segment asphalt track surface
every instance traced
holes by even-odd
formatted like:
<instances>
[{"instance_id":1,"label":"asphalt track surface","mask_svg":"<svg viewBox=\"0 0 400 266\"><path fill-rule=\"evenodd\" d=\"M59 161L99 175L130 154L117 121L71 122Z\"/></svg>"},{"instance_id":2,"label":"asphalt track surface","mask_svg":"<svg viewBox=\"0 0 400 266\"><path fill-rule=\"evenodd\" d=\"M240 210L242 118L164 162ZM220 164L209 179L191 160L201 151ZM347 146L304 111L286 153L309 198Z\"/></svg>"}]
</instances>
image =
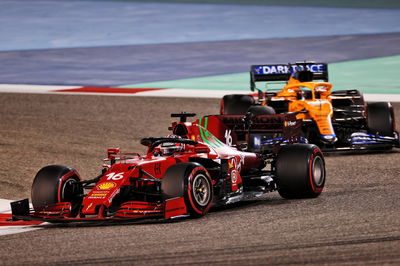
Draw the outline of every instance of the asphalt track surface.
<instances>
[{"instance_id":1,"label":"asphalt track surface","mask_svg":"<svg viewBox=\"0 0 400 266\"><path fill-rule=\"evenodd\" d=\"M382 9L328 8L324 7L247 5L156 3L152 1L135 2L117 1L85 1L45 0L28 1L24 0L2 0L0 4L0 50L12 50L107 46L141 44L178 43L189 42L277 38L292 37L328 36L354 34L364 34L398 32L400 27L399 22L400 10L394 8Z\"/></svg>"},{"instance_id":2,"label":"asphalt track surface","mask_svg":"<svg viewBox=\"0 0 400 266\"><path fill-rule=\"evenodd\" d=\"M325 190L319 198L306 200L282 200L277 193L268 194L263 198L213 210L202 219L187 219L175 222L169 222L103 226L99 225L83 226L49 226L42 230L0 237L0 264L9 265L60 264L122 264L126 265L145 264L159 265L174 264L247 264L341 264L345 265L400 264L400 181L399 150L383 154L346 154L326 156L327 180ZM166 135L170 112L192 111L202 115L218 112L218 99L186 99L89 96L0 94L0 117L1 145L0 198L18 199L29 196L31 182L36 171L44 165L57 163L74 166L86 180L99 174L106 147L118 146L127 151L143 151L138 139L148 136L161 136ZM397 123L400 117L400 104L395 104Z\"/></svg>"},{"instance_id":3,"label":"asphalt track surface","mask_svg":"<svg viewBox=\"0 0 400 266\"><path fill-rule=\"evenodd\" d=\"M100 47L10 51L0 51L0 62L5 66L0 69L0 83L7 84L74 85L103 86L111 86L199 77L243 72L247 72L251 64L279 63L309 60L327 62L336 62L397 55L400 54L400 33L386 33L382 34L347 35L337 36L267 39L257 40L242 40L164 44Z\"/></svg>"},{"instance_id":4,"label":"asphalt track surface","mask_svg":"<svg viewBox=\"0 0 400 266\"><path fill-rule=\"evenodd\" d=\"M320 7L324 6L331 7L340 7L363 8L383 8L387 9L392 8L400 8L400 4L395 0L369 0L371 1L355 0L352 1L344 0L327 1L321 0L157 0L156 2L165 2L188 3L198 3L221 4L226 4L259 5L268 5L291 6L315 6ZM143 0L110 0L113 1L139 2L143 2Z\"/></svg>"}]
</instances>

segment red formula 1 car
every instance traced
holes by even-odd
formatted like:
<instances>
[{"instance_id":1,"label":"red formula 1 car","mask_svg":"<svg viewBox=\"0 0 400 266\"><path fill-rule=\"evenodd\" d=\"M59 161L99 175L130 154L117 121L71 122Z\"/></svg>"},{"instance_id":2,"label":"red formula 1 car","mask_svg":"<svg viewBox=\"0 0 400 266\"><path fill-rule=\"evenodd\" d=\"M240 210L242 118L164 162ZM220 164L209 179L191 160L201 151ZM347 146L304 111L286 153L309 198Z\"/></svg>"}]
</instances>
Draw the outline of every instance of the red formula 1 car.
<instances>
[{"instance_id":1,"label":"red formula 1 car","mask_svg":"<svg viewBox=\"0 0 400 266\"><path fill-rule=\"evenodd\" d=\"M293 144L297 137L295 133L297 121L294 116L277 115L248 118L241 116L208 116L193 122L186 122L186 118L195 114L172 114L181 121L173 123L171 136L160 138L145 138L140 142L148 148L146 155L134 153L121 153L118 148L108 148L108 156L101 175L91 180L82 180L77 171L69 167L58 165L46 166L39 171L34 179L32 187L32 197L33 210L29 210L29 200L25 199L11 203L13 219L36 220L52 222L119 221L133 219L150 218L167 219L188 216L200 217L206 214L212 205L223 205L276 190L285 198L310 198L319 196L323 189L325 181L325 168L324 157L317 146L309 144ZM265 134L278 134L280 139L277 143L260 147L255 144L242 143L242 151L224 143L234 144L254 133L256 137Z\"/></svg>"}]
</instances>

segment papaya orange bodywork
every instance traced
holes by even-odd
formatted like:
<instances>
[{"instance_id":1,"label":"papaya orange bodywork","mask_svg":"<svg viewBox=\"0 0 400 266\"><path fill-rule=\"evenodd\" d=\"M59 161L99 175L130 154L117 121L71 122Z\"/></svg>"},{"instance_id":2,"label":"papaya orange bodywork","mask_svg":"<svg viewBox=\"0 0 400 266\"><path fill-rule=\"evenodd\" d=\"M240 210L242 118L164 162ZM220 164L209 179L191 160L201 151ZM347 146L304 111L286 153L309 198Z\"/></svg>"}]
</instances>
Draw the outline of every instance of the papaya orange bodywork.
<instances>
[{"instance_id":1,"label":"papaya orange bodywork","mask_svg":"<svg viewBox=\"0 0 400 266\"><path fill-rule=\"evenodd\" d=\"M288 112L301 112L296 115L296 119L309 120L314 120L321 134L327 136L335 136L335 134L331 120L333 113L332 103L330 97L332 84L327 82L301 82L292 77L291 77L285 87L273 97L270 99L275 101L284 100L289 101L288 108ZM336 138L332 138L333 141Z\"/></svg>"}]
</instances>

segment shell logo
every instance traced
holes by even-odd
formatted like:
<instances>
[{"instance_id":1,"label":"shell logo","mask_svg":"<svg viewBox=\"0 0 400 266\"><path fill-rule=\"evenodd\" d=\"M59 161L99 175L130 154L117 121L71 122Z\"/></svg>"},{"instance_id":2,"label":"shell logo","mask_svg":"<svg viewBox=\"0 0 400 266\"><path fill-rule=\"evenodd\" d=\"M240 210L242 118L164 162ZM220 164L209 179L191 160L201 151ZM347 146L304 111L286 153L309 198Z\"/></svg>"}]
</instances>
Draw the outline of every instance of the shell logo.
<instances>
[{"instance_id":1,"label":"shell logo","mask_svg":"<svg viewBox=\"0 0 400 266\"><path fill-rule=\"evenodd\" d=\"M237 182L238 181L237 172L238 171L234 170L231 172L231 175L232 185L235 185Z\"/></svg>"},{"instance_id":2,"label":"shell logo","mask_svg":"<svg viewBox=\"0 0 400 266\"><path fill-rule=\"evenodd\" d=\"M116 184L112 182L104 182L106 183L102 183L97 186L98 189L103 190L107 190L112 188L116 186Z\"/></svg>"}]
</instances>

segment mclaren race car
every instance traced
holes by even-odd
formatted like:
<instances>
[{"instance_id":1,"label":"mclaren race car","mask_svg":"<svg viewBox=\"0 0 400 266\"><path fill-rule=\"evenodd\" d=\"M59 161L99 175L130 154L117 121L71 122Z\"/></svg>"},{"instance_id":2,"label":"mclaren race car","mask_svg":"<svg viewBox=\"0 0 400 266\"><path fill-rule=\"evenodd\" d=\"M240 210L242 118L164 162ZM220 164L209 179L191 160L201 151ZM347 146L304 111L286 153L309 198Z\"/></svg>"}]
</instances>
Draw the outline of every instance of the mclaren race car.
<instances>
[{"instance_id":1,"label":"mclaren race car","mask_svg":"<svg viewBox=\"0 0 400 266\"><path fill-rule=\"evenodd\" d=\"M83 180L75 169L59 165L52 165L44 167L37 173L33 181L31 196L33 209L29 209L29 199L11 202L13 219L34 220L51 222L122 221L151 218L160 219L169 219L188 216L198 217L206 214L212 205L224 205L277 190L283 198L311 198L319 196L323 189L325 181L325 164L323 155L317 146L310 144L294 143L300 139L296 132L301 121L290 115L264 115L250 118L243 116L208 116L193 122L186 121L192 114L181 113L171 115L180 118L180 122L172 123L171 134L167 137L142 139L141 144L147 146L147 153L143 155L135 153L122 153L119 148L110 148L101 174L92 180ZM257 136L275 135L275 142L263 145L253 142L249 145L245 138L253 134ZM242 146L241 151L227 144Z\"/></svg>"},{"instance_id":2,"label":"mclaren race car","mask_svg":"<svg viewBox=\"0 0 400 266\"><path fill-rule=\"evenodd\" d=\"M251 90L258 90L258 96L246 95L225 95L221 102L221 114L244 114L248 112L256 114L281 114L290 113L295 114L297 118L303 120L302 134L311 142L326 150L367 149L388 150L394 147L399 147L399 136L396 130L394 114L392 105L387 102L365 103L362 94L357 90L342 90L332 91L332 84L328 82L328 65L323 63L306 62L302 63L273 65L252 65L250 73L251 81ZM268 87L285 82L283 89L273 90L268 89L264 92L255 87L257 82L264 82Z\"/></svg>"}]
</instances>

